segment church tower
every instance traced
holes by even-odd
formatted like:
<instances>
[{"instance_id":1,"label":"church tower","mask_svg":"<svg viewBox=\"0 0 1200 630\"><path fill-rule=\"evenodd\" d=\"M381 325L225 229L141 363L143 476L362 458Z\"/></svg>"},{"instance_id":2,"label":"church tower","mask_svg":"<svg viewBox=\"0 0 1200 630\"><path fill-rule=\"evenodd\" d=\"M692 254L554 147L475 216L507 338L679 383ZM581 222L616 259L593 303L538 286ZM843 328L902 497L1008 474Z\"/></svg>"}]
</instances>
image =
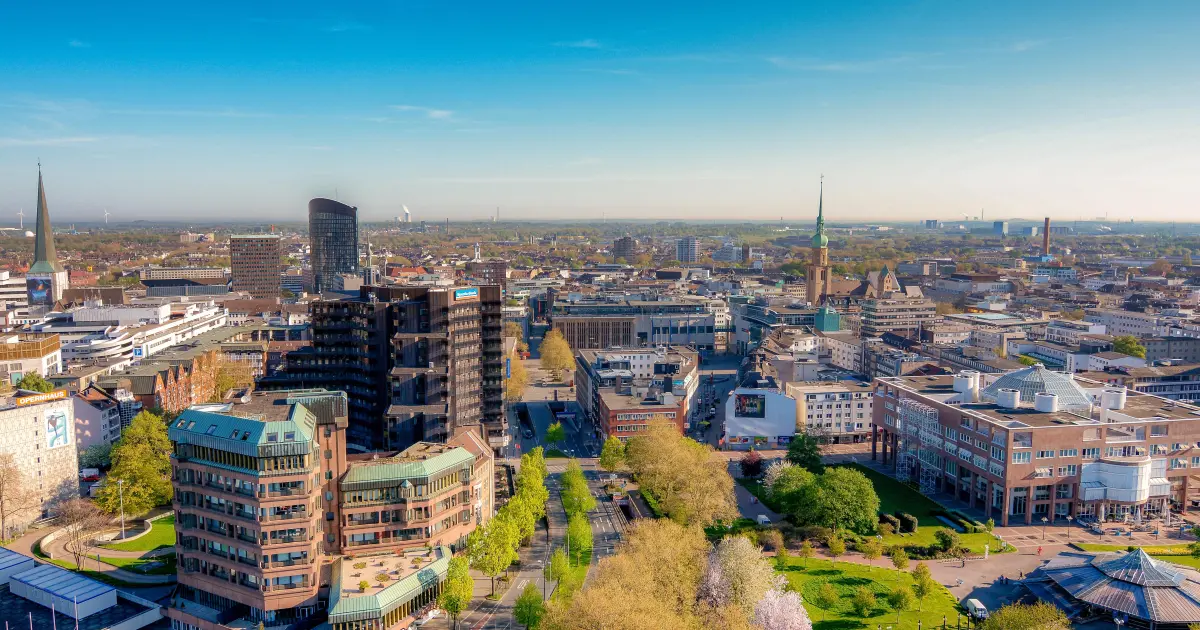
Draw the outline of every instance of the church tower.
<instances>
[{"instance_id":1,"label":"church tower","mask_svg":"<svg viewBox=\"0 0 1200 630\"><path fill-rule=\"evenodd\" d=\"M819 305L827 295L831 293L831 280L828 253L828 238L825 233L823 214L823 177L822 175L819 197L818 215L816 223L816 230L812 238L812 251L806 279L806 299L812 305Z\"/></svg>"},{"instance_id":2,"label":"church tower","mask_svg":"<svg viewBox=\"0 0 1200 630\"><path fill-rule=\"evenodd\" d=\"M69 281L68 273L58 261L41 172L39 164L38 193L34 260L26 276L28 302L30 306L51 306L61 299Z\"/></svg>"}]
</instances>

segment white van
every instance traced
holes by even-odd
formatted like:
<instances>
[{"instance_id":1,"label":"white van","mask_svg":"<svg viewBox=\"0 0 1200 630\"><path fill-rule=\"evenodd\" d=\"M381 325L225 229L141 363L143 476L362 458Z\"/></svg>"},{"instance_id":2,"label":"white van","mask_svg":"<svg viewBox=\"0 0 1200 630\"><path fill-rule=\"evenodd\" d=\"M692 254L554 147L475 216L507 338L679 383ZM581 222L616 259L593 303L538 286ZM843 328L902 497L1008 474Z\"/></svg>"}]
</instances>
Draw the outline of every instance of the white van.
<instances>
[{"instance_id":1,"label":"white van","mask_svg":"<svg viewBox=\"0 0 1200 630\"><path fill-rule=\"evenodd\" d=\"M989 614L985 606L977 599L972 598L965 601L963 605L969 615L978 620L987 619Z\"/></svg>"}]
</instances>

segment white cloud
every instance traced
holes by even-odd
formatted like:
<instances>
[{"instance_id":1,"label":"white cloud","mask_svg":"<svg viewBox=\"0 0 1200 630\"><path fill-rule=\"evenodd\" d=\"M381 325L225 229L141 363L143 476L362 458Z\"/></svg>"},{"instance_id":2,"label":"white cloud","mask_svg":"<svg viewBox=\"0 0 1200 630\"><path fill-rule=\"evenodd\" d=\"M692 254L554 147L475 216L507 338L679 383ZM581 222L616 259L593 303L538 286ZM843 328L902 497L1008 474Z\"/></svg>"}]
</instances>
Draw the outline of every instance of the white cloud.
<instances>
[{"instance_id":1,"label":"white cloud","mask_svg":"<svg viewBox=\"0 0 1200 630\"><path fill-rule=\"evenodd\" d=\"M1027 40L1015 41L1008 49L1009 52L1017 53L1026 52L1043 46L1048 43L1048 40Z\"/></svg>"},{"instance_id":2,"label":"white cloud","mask_svg":"<svg viewBox=\"0 0 1200 630\"><path fill-rule=\"evenodd\" d=\"M599 49L603 47L601 43L594 39L582 39L584 40L570 41L565 41L555 42L554 45L558 47L589 49Z\"/></svg>"},{"instance_id":3,"label":"white cloud","mask_svg":"<svg viewBox=\"0 0 1200 630\"><path fill-rule=\"evenodd\" d=\"M450 110L411 105L393 105L392 109L399 111L424 113L429 119L446 120L452 118L455 113Z\"/></svg>"},{"instance_id":4,"label":"white cloud","mask_svg":"<svg viewBox=\"0 0 1200 630\"><path fill-rule=\"evenodd\" d=\"M331 33L365 31L372 30L369 25L359 22L351 20L342 20L326 26L324 30Z\"/></svg>"},{"instance_id":5,"label":"white cloud","mask_svg":"<svg viewBox=\"0 0 1200 630\"><path fill-rule=\"evenodd\" d=\"M92 44L77 39L73 39L68 42L68 46L75 48L90 48Z\"/></svg>"}]
</instances>

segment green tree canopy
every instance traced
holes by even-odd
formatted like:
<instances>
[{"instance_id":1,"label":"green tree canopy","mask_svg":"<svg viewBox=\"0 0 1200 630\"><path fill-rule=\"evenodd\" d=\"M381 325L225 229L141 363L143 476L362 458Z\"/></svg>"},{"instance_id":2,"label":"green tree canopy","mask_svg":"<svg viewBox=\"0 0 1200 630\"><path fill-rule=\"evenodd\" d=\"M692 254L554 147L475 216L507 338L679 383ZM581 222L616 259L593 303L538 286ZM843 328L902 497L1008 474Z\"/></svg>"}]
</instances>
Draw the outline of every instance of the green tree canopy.
<instances>
[{"instance_id":1,"label":"green tree canopy","mask_svg":"<svg viewBox=\"0 0 1200 630\"><path fill-rule=\"evenodd\" d=\"M787 460L796 465L815 473L822 473L825 467L822 462L819 442L815 437L802 433L797 433L788 445Z\"/></svg>"},{"instance_id":2,"label":"green tree canopy","mask_svg":"<svg viewBox=\"0 0 1200 630\"><path fill-rule=\"evenodd\" d=\"M561 422L555 422L550 424L544 436L547 443L552 444L558 444L566 440L566 432Z\"/></svg>"},{"instance_id":3,"label":"green tree canopy","mask_svg":"<svg viewBox=\"0 0 1200 630\"><path fill-rule=\"evenodd\" d=\"M573 371L575 367L574 353L570 346L559 330L553 329L545 334L539 349L541 364L542 368L551 372L555 380L560 380L564 373Z\"/></svg>"},{"instance_id":4,"label":"green tree canopy","mask_svg":"<svg viewBox=\"0 0 1200 630\"><path fill-rule=\"evenodd\" d=\"M1069 630L1071 626L1070 622L1064 613L1054 605L1043 602L1030 605L1012 604L991 612L988 618L979 625L979 630Z\"/></svg>"},{"instance_id":5,"label":"green tree canopy","mask_svg":"<svg viewBox=\"0 0 1200 630\"><path fill-rule=\"evenodd\" d=\"M599 467L610 472L614 472L624 466L624 443L618 438L614 436L609 436L604 442L599 459Z\"/></svg>"},{"instance_id":6,"label":"green tree canopy","mask_svg":"<svg viewBox=\"0 0 1200 630\"><path fill-rule=\"evenodd\" d=\"M536 628L545 613L545 605L538 589L533 582L529 582L522 591L515 603L513 613L517 622L529 628Z\"/></svg>"},{"instance_id":7,"label":"green tree canopy","mask_svg":"<svg viewBox=\"0 0 1200 630\"><path fill-rule=\"evenodd\" d=\"M1116 336L1113 341L1114 351L1143 359L1146 357L1146 347L1140 343L1137 337L1130 335Z\"/></svg>"},{"instance_id":8,"label":"green tree canopy","mask_svg":"<svg viewBox=\"0 0 1200 630\"><path fill-rule=\"evenodd\" d=\"M590 522L586 515L577 513L571 516L568 523L567 535L570 557L577 566L585 554L589 554L593 547L593 536Z\"/></svg>"},{"instance_id":9,"label":"green tree canopy","mask_svg":"<svg viewBox=\"0 0 1200 630\"><path fill-rule=\"evenodd\" d=\"M474 583L468 571L468 560L464 557L459 556L451 559L447 571L447 577L442 586L443 590L438 599L438 605L447 612L456 629L459 615L466 610L472 600Z\"/></svg>"},{"instance_id":10,"label":"green tree canopy","mask_svg":"<svg viewBox=\"0 0 1200 630\"><path fill-rule=\"evenodd\" d=\"M47 393L54 390L54 386L35 371L31 371L25 373L15 386L19 389L43 393Z\"/></svg>"},{"instance_id":11,"label":"green tree canopy","mask_svg":"<svg viewBox=\"0 0 1200 630\"><path fill-rule=\"evenodd\" d=\"M96 500L99 507L107 513L116 514L121 510L122 492L124 503L124 513L128 515L141 516L157 506L169 503L174 495L171 483L171 445L167 435L167 427L162 418L148 411L143 411L133 418L129 426L125 428L111 452L112 467Z\"/></svg>"},{"instance_id":12,"label":"green tree canopy","mask_svg":"<svg viewBox=\"0 0 1200 630\"><path fill-rule=\"evenodd\" d=\"M863 534L872 533L875 529L880 502L873 485L863 473L848 467L835 467L827 470L801 491L802 496L793 503L793 515L799 522L812 525L819 525L835 529L844 528Z\"/></svg>"},{"instance_id":13,"label":"green tree canopy","mask_svg":"<svg viewBox=\"0 0 1200 630\"><path fill-rule=\"evenodd\" d=\"M519 532L516 524L511 518L501 518L498 513L486 526L477 528L468 536L467 547L471 566L491 578L493 595L495 592L495 579L518 559Z\"/></svg>"}]
</instances>

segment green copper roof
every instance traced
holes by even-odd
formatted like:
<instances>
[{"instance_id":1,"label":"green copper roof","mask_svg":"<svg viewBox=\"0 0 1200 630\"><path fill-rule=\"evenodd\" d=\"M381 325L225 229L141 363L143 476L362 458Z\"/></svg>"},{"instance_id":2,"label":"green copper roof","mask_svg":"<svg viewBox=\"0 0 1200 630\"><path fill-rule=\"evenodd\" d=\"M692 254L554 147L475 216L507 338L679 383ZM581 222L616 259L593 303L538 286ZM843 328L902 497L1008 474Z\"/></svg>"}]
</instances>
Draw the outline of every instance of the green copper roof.
<instances>
[{"instance_id":1,"label":"green copper roof","mask_svg":"<svg viewBox=\"0 0 1200 630\"><path fill-rule=\"evenodd\" d=\"M423 568L393 583L379 592L371 595L366 594L350 597L342 597L342 588L357 588L357 585L343 585L341 571L342 562L338 562L333 586L330 590L328 623L333 624L380 618L415 598L421 593L431 588L445 578L452 553L449 547L439 546L437 550L439 557Z\"/></svg>"},{"instance_id":2,"label":"green copper roof","mask_svg":"<svg viewBox=\"0 0 1200 630\"><path fill-rule=\"evenodd\" d=\"M446 471L465 466L471 466L474 462L474 455L463 447L457 447L425 459L407 459L402 455L392 458L360 462L352 462L340 485L343 490L352 490L394 485L406 479L430 478Z\"/></svg>"},{"instance_id":3,"label":"green copper roof","mask_svg":"<svg viewBox=\"0 0 1200 630\"><path fill-rule=\"evenodd\" d=\"M265 421L258 417L247 417L194 409L185 410L169 427L168 436L174 442L202 446L254 457L305 454L310 453L317 419L302 405L292 405L286 420Z\"/></svg>"},{"instance_id":4,"label":"green copper roof","mask_svg":"<svg viewBox=\"0 0 1200 630\"><path fill-rule=\"evenodd\" d=\"M823 179L822 179L819 197L819 210L816 225L816 231L812 239L812 247L823 248L828 247L828 238L824 232L823 205Z\"/></svg>"},{"instance_id":5,"label":"green copper roof","mask_svg":"<svg viewBox=\"0 0 1200 630\"><path fill-rule=\"evenodd\" d=\"M35 229L36 233L34 259L28 273L34 275L38 274L55 273L64 271L64 267L58 262L50 220L43 181L39 165L37 212Z\"/></svg>"}]
</instances>

